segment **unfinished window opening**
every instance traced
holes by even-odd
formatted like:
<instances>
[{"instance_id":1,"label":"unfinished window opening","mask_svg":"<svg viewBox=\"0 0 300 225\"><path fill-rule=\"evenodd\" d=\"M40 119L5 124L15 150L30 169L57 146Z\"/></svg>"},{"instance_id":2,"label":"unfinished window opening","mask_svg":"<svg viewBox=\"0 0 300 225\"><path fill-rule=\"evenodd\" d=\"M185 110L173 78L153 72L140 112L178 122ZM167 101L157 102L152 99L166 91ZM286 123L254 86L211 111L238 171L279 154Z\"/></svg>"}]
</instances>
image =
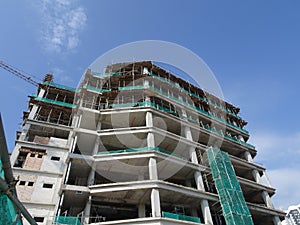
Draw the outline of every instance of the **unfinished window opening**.
<instances>
[{"instance_id":1,"label":"unfinished window opening","mask_svg":"<svg viewBox=\"0 0 300 225\"><path fill-rule=\"evenodd\" d=\"M28 154L28 152L22 151L20 149L20 152L14 165L14 167L17 167L22 168L23 166L25 161Z\"/></svg>"},{"instance_id":2,"label":"unfinished window opening","mask_svg":"<svg viewBox=\"0 0 300 225\"><path fill-rule=\"evenodd\" d=\"M26 181L19 181L19 185L22 186L24 186L26 183Z\"/></svg>"},{"instance_id":3,"label":"unfinished window opening","mask_svg":"<svg viewBox=\"0 0 300 225\"><path fill-rule=\"evenodd\" d=\"M35 116L35 120L43 121L51 123L60 124L68 126L72 125L71 124L71 109L65 108L56 107L52 106L51 107L42 105L44 106L40 106L38 111Z\"/></svg>"},{"instance_id":4,"label":"unfinished window opening","mask_svg":"<svg viewBox=\"0 0 300 225\"><path fill-rule=\"evenodd\" d=\"M51 160L55 161L59 161L60 159L60 157L54 156L53 157L52 155Z\"/></svg>"},{"instance_id":5,"label":"unfinished window opening","mask_svg":"<svg viewBox=\"0 0 300 225\"><path fill-rule=\"evenodd\" d=\"M53 185L54 184L44 183L43 185L43 189L44 188L52 189Z\"/></svg>"},{"instance_id":6,"label":"unfinished window opening","mask_svg":"<svg viewBox=\"0 0 300 225\"><path fill-rule=\"evenodd\" d=\"M136 205L127 204L121 203L116 203L94 202L93 200L92 205L91 215L92 221L89 222L98 222L113 221L118 220L133 219L138 218L138 210Z\"/></svg>"},{"instance_id":7,"label":"unfinished window opening","mask_svg":"<svg viewBox=\"0 0 300 225\"><path fill-rule=\"evenodd\" d=\"M34 182L30 182L32 181L28 182L28 186L33 186L34 184Z\"/></svg>"},{"instance_id":8,"label":"unfinished window opening","mask_svg":"<svg viewBox=\"0 0 300 225\"><path fill-rule=\"evenodd\" d=\"M73 104L74 94L73 92L68 92L55 89L51 87L48 87L45 97L45 98L50 99L56 101L64 102Z\"/></svg>"},{"instance_id":9,"label":"unfinished window opening","mask_svg":"<svg viewBox=\"0 0 300 225\"><path fill-rule=\"evenodd\" d=\"M67 140L69 135L69 131L67 130L58 129L49 127L39 126L35 125L31 125L30 129L26 138L27 138L27 141L45 145L49 144L49 141L51 144L51 138L56 138L63 139Z\"/></svg>"},{"instance_id":10,"label":"unfinished window opening","mask_svg":"<svg viewBox=\"0 0 300 225\"><path fill-rule=\"evenodd\" d=\"M40 222L44 222L44 217L34 217L34 220L39 223Z\"/></svg>"},{"instance_id":11,"label":"unfinished window opening","mask_svg":"<svg viewBox=\"0 0 300 225\"><path fill-rule=\"evenodd\" d=\"M23 147L19 149L19 154L16 161L14 165L14 167L25 168L38 169L42 162L42 156L46 154L46 150L30 148L28 148Z\"/></svg>"}]
</instances>

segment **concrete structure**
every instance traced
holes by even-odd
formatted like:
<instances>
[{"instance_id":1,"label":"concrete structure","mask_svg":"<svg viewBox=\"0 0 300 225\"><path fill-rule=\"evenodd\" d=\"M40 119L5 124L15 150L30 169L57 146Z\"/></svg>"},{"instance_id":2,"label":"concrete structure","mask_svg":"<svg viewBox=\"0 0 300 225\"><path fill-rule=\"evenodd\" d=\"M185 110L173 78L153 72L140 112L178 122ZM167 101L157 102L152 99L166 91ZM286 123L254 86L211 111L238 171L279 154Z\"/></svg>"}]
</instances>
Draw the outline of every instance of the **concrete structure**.
<instances>
[{"instance_id":1,"label":"concrete structure","mask_svg":"<svg viewBox=\"0 0 300 225\"><path fill-rule=\"evenodd\" d=\"M299 205L291 206L289 206L287 212L286 217L282 224L291 225L300 225L300 203Z\"/></svg>"},{"instance_id":2,"label":"concrete structure","mask_svg":"<svg viewBox=\"0 0 300 225\"><path fill-rule=\"evenodd\" d=\"M105 74L88 70L78 90L53 83L50 75L40 84L37 95L30 97L29 112L24 114L23 130L19 133L11 158L15 176L18 177L17 191L20 199L39 224L77 224L102 224L207 224L224 225L225 221L218 195L205 152L209 146L217 147L228 153L253 221L254 225L279 225L284 213L274 208L271 198L275 191L266 178L265 168L252 162L257 152L253 146L247 143L249 133L243 128L246 122L238 116L239 108L227 103L154 65L150 61L109 65Z\"/></svg>"}]
</instances>

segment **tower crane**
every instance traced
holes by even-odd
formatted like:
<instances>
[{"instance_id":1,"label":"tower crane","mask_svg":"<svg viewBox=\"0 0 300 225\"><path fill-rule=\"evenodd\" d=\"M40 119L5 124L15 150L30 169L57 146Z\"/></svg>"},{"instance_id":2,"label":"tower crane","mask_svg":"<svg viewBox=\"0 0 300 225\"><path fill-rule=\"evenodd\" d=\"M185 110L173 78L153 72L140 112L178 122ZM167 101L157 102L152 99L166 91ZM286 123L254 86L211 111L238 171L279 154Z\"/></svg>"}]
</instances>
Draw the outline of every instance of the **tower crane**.
<instances>
[{"instance_id":1,"label":"tower crane","mask_svg":"<svg viewBox=\"0 0 300 225\"><path fill-rule=\"evenodd\" d=\"M33 79L29 76L24 74L24 72L22 72L16 68L15 68L0 60L0 67L1 67L6 70L20 78L31 84L35 86L38 86L38 82Z\"/></svg>"}]
</instances>

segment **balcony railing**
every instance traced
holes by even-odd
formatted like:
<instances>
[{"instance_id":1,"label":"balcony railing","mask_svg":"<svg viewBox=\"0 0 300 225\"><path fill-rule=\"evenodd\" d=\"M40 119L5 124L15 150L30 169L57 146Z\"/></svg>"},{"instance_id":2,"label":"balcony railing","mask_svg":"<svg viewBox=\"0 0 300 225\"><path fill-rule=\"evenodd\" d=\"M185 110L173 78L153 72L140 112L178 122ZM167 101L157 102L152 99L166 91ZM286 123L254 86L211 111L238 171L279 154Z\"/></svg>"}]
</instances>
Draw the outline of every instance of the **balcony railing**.
<instances>
[{"instance_id":1,"label":"balcony railing","mask_svg":"<svg viewBox=\"0 0 300 225\"><path fill-rule=\"evenodd\" d=\"M42 82L41 84L48 85L52 87L59 88L59 89L68 90L73 92L77 92L77 89L72 87L70 87L63 85L47 81L46 82Z\"/></svg>"},{"instance_id":2,"label":"balcony railing","mask_svg":"<svg viewBox=\"0 0 300 225\"><path fill-rule=\"evenodd\" d=\"M188 221L197 223L201 223L201 221L199 217L188 216L186 215L172 213L168 212L164 212L164 210L162 213L162 217L174 219L179 220Z\"/></svg>"},{"instance_id":3,"label":"balcony railing","mask_svg":"<svg viewBox=\"0 0 300 225\"><path fill-rule=\"evenodd\" d=\"M197 125L198 126L200 125L202 128L223 138L230 140L234 142L245 146L251 149L255 149L255 146L252 145L243 141L238 140L238 139L231 136L215 129L204 125L199 124L198 122L192 119L184 117L181 117L181 118ZM161 111L178 116L176 112L174 111L161 106L161 105L152 102L146 101L142 101L144 102L139 102L123 104L110 104L109 106L112 108L132 107L137 106L152 107Z\"/></svg>"},{"instance_id":4,"label":"balcony railing","mask_svg":"<svg viewBox=\"0 0 300 225\"><path fill-rule=\"evenodd\" d=\"M33 98L38 101L39 101L43 102L57 105L70 108L76 108L76 105L74 104L64 102L58 101L52 99L37 97Z\"/></svg>"},{"instance_id":5,"label":"balcony railing","mask_svg":"<svg viewBox=\"0 0 300 225\"><path fill-rule=\"evenodd\" d=\"M191 95L196 98L207 103L224 111L225 112L238 118L240 119L242 118L233 113L227 109L217 104L216 104L209 100L191 92L190 92L183 88L179 86L175 83L169 80L167 80L151 72L148 74L153 77L178 89L181 91L185 92L186 94Z\"/></svg>"},{"instance_id":6,"label":"balcony railing","mask_svg":"<svg viewBox=\"0 0 300 225\"><path fill-rule=\"evenodd\" d=\"M132 90L149 89L154 91L162 95L174 100L179 103L191 108L197 111L218 121L231 127L239 130L244 133L248 134L250 133L246 130L237 126L232 123L229 122L214 115L191 104L178 98L171 95L170 94L159 89L154 87L153 85L148 85L147 87L143 86L133 86L119 87L119 90Z\"/></svg>"},{"instance_id":7,"label":"balcony railing","mask_svg":"<svg viewBox=\"0 0 300 225\"><path fill-rule=\"evenodd\" d=\"M99 155L108 154L112 154L125 153L136 152L151 151L155 151L160 152L165 154L174 156L180 158L184 159L184 157L178 155L173 153L157 147L143 147L139 148L134 148L128 149L116 150L108 151L98 152Z\"/></svg>"}]
</instances>

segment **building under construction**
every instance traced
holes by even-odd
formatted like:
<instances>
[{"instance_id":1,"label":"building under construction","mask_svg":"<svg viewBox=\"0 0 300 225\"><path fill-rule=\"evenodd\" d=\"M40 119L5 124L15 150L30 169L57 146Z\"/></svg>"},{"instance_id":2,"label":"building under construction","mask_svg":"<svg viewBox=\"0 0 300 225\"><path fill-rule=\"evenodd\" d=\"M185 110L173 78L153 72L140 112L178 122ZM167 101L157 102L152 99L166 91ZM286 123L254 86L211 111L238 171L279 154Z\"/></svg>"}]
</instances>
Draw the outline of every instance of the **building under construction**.
<instances>
[{"instance_id":1,"label":"building under construction","mask_svg":"<svg viewBox=\"0 0 300 225\"><path fill-rule=\"evenodd\" d=\"M105 72L87 70L78 88L70 88L53 82L51 75L46 76L44 81L39 84L36 95L30 96L29 111L25 113L22 130L18 134L15 147L11 156L14 175L18 181L16 188L20 200L39 224L108 224L140 225L144 224L167 225L193 224L236 225L280 225L285 213L274 208L271 199L275 192L270 183L263 167L252 162L257 152L254 146L248 143L249 133L243 128L247 123L238 114L240 109L216 97L174 75L149 61L129 63L121 63L108 66Z\"/></svg>"}]
</instances>

